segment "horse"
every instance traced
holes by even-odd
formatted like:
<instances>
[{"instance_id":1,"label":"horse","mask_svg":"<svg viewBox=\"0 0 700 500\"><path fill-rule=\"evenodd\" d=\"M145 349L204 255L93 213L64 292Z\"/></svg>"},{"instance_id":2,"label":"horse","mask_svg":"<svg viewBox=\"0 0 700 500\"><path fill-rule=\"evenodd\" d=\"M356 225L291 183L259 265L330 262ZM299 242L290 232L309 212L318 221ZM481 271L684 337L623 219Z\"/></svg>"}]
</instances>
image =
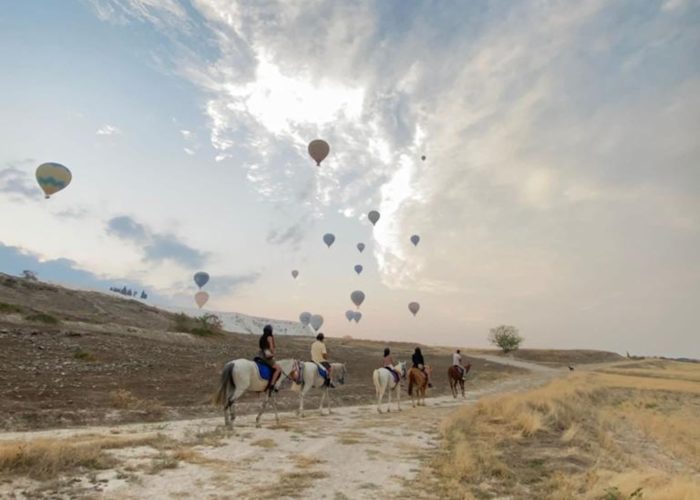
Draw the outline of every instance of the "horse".
<instances>
[{"instance_id":1,"label":"horse","mask_svg":"<svg viewBox=\"0 0 700 500\"><path fill-rule=\"evenodd\" d=\"M304 398L311 388L315 388L319 387L323 390L319 410L322 416L324 401L328 400L328 414L332 414L331 405L331 399L329 393L330 386L324 385L326 379L319 374L318 365L313 362L304 362L302 365L302 381L303 387L300 393L300 400L298 413L300 417L304 417ZM344 363L331 363L331 372L332 382L337 382L341 385L345 383L345 379L347 371Z\"/></svg>"},{"instance_id":2,"label":"horse","mask_svg":"<svg viewBox=\"0 0 700 500\"><path fill-rule=\"evenodd\" d=\"M381 405L385 391L388 391L388 400L387 412L390 412L391 398L391 393L395 391L397 399L397 405L398 411L401 411L400 404L400 381L396 382L393 375L385 368L379 368L374 370L373 375L373 381L375 386L377 397L377 411L382 414ZM393 367L394 371L400 374L400 379L405 379L407 374L406 367L406 362L400 362L395 366Z\"/></svg>"},{"instance_id":3,"label":"horse","mask_svg":"<svg viewBox=\"0 0 700 500\"><path fill-rule=\"evenodd\" d=\"M413 367L409 370L408 377L408 393L411 397L413 407L420 406L425 406L425 397L428 385L428 378L432 371L430 366L425 365L425 372L417 367ZM414 395L413 386L416 385L415 397Z\"/></svg>"},{"instance_id":4,"label":"horse","mask_svg":"<svg viewBox=\"0 0 700 500\"><path fill-rule=\"evenodd\" d=\"M463 376L466 377L472 365L469 362L463 367L464 371L464 376L460 371L454 364L448 368L448 377L450 385L451 390L454 398L457 398L457 385L459 385L461 389L462 397L465 398L464 381Z\"/></svg>"},{"instance_id":5,"label":"horse","mask_svg":"<svg viewBox=\"0 0 700 500\"><path fill-rule=\"evenodd\" d=\"M261 377L256 362L246 359L237 359L228 362L223 368L220 379L220 386L214 400L216 404L223 406L226 426L232 428L235 418L235 402L246 392L252 392L261 393L265 392L269 382ZM294 375L298 361L291 359L284 359L276 362L282 369L281 375L274 387L275 391L269 391L265 398L255 421L256 427L260 427L260 419L267 406L271 401L274 410L276 422L279 425L279 419L275 393L285 379L295 380Z\"/></svg>"}]
</instances>

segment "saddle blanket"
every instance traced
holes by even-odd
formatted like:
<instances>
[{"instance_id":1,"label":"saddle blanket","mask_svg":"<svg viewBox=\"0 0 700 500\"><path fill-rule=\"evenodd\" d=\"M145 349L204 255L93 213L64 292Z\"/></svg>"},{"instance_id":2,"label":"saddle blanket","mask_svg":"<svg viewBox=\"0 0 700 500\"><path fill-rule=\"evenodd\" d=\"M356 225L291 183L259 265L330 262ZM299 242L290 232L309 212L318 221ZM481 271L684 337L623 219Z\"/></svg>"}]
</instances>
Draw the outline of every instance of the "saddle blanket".
<instances>
[{"instance_id":1,"label":"saddle blanket","mask_svg":"<svg viewBox=\"0 0 700 500\"><path fill-rule=\"evenodd\" d=\"M326 369L321 365L317 363L314 363L317 367L319 375L324 378L324 379L328 377L328 374Z\"/></svg>"},{"instance_id":2,"label":"saddle blanket","mask_svg":"<svg viewBox=\"0 0 700 500\"><path fill-rule=\"evenodd\" d=\"M260 377L264 380L271 380L272 374L272 369L266 364L257 358L254 360L258 368L259 373Z\"/></svg>"},{"instance_id":3,"label":"saddle blanket","mask_svg":"<svg viewBox=\"0 0 700 500\"><path fill-rule=\"evenodd\" d=\"M386 369L392 374L395 383L399 383L400 378L398 373L392 369L388 367L383 367Z\"/></svg>"}]
</instances>

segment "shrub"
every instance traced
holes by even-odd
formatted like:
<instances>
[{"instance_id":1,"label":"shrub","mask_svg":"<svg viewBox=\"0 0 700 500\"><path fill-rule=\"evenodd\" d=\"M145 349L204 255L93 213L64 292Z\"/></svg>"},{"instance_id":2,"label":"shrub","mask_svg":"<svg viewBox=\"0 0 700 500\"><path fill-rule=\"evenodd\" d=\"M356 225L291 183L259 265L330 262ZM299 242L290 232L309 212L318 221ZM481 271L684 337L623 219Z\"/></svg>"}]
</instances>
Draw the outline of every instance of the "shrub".
<instances>
[{"instance_id":1,"label":"shrub","mask_svg":"<svg viewBox=\"0 0 700 500\"><path fill-rule=\"evenodd\" d=\"M0 313L9 314L17 313L21 313L23 309L19 306L13 304L1 303L0 304Z\"/></svg>"},{"instance_id":2,"label":"shrub","mask_svg":"<svg viewBox=\"0 0 700 500\"><path fill-rule=\"evenodd\" d=\"M29 315L25 317L28 321L37 322L54 325L61 323L59 319L51 315L43 313L37 313L35 314Z\"/></svg>"},{"instance_id":3,"label":"shrub","mask_svg":"<svg viewBox=\"0 0 700 500\"><path fill-rule=\"evenodd\" d=\"M503 325L490 329L489 341L503 350L504 353L508 353L517 350L522 342L524 341L524 338L520 336L516 327L509 325Z\"/></svg>"}]
</instances>

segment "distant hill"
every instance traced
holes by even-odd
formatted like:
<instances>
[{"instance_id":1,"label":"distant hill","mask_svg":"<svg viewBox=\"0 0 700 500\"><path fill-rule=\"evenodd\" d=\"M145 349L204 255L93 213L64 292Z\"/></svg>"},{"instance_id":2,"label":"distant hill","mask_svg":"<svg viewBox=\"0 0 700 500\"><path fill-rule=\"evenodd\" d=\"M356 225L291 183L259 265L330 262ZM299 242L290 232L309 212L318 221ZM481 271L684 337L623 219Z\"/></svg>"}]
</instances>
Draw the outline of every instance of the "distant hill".
<instances>
[{"instance_id":1,"label":"distant hill","mask_svg":"<svg viewBox=\"0 0 700 500\"><path fill-rule=\"evenodd\" d=\"M157 308L135 299L114 294L71 289L59 285L25 279L0 273L0 304L20 306L26 310L50 315L62 320L98 324L110 324L156 330L168 330L173 328L175 313L183 312L191 316L199 316L208 311L222 318L225 330L236 333L260 334L265 324L272 324L276 335L313 336L311 328L304 328L299 322L250 316L240 313L218 312L189 308L168 308L168 310Z\"/></svg>"}]
</instances>

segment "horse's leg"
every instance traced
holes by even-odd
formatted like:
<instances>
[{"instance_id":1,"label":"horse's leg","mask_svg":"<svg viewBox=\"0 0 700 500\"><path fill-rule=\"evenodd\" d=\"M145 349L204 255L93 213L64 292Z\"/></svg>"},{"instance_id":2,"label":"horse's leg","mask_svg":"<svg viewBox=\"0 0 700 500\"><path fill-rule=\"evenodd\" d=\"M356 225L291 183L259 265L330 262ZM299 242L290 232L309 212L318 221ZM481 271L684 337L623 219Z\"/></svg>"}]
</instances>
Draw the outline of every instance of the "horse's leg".
<instances>
[{"instance_id":1,"label":"horse's leg","mask_svg":"<svg viewBox=\"0 0 700 500\"><path fill-rule=\"evenodd\" d=\"M390 387L389 386L387 392L388 398L388 402L387 413L389 413L390 412L391 400L392 393L394 389ZM389 384L391 383L390 381Z\"/></svg>"},{"instance_id":2,"label":"horse's leg","mask_svg":"<svg viewBox=\"0 0 700 500\"><path fill-rule=\"evenodd\" d=\"M226 425L232 429L233 429L234 422L236 417L235 410L235 403L242 395L245 392L246 388L241 386L236 386L233 394L227 401L228 407L225 411L225 417Z\"/></svg>"},{"instance_id":3,"label":"horse's leg","mask_svg":"<svg viewBox=\"0 0 700 500\"><path fill-rule=\"evenodd\" d=\"M323 415L323 408L324 402L326 399L328 395L328 387L322 387L322 393L320 401L319 410L320 414Z\"/></svg>"},{"instance_id":4,"label":"horse's leg","mask_svg":"<svg viewBox=\"0 0 700 500\"><path fill-rule=\"evenodd\" d=\"M299 412L299 416L303 418L304 416L304 398L306 394L310 389L313 385L309 383L305 383L305 384L301 391L300 392L300 401Z\"/></svg>"},{"instance_id":5,"label":"horse's leg","mask_svg":"<svg viewBox=\"0 0 700 500\"><path fill-rule=\"evenodd\" d=\"M255 421L256 423L256 427L260 427L261 426L260 421L261 417L265 410L268 404L271 397L270 393L268 391L259 412L257 416Z\"/></svg>"},{"instance_id":6,"label":"horse's leg","mask_svg":"<svg viewBox=\"0 0 700 500\"><path fill-rule=\"evenodd\" d=\"M379 388L377 390L377 409L378 413L382 414L381 407L384 391L384 389L380 382Z\"/></svg>"},{"instance_id":7,"label":"horse's leg","mask_svg":"<svg viewBox=\"0 0 700 500\"><path fill-rule=\"evenodd\" d=\"M276 425L279 425L280 423L278 412L278 409L275 394L274 396L274 392L271 396L271 399L274 412L275 415Z\"/></svg>"},{"instance_id":8,"label":"horse's leg","mask_svg":"<svg viewBox=\"0 0 700 500\"><path fill-rule=\"evenodd\" d=\"M326 386L327 402L328 414L331 415L332 413L331 402L331 398L329 390L331 388L327 387Z\"/></svg>"},{"instance_id":9,"label":"horse's leg","mask_svg":"<svg viewBox=\"0 0 700 500\"><path fill-rule=\"evenodd\" d=\"M397 408L399 412L401 411L400 402L401 387L400 384L397 384L396 390L397 404Z\"/></svg>"},{"instance_id":10,"label":"horse's leg","mask_svg":"<svg viewBox=\"0 0 700 500\"><path fill-rule=\"evenodd\" d=\"M466 399L464 385L464 381L462 380L461 379L460 384L461 390L463 399Z\"/></svg>"}]
</instances>

